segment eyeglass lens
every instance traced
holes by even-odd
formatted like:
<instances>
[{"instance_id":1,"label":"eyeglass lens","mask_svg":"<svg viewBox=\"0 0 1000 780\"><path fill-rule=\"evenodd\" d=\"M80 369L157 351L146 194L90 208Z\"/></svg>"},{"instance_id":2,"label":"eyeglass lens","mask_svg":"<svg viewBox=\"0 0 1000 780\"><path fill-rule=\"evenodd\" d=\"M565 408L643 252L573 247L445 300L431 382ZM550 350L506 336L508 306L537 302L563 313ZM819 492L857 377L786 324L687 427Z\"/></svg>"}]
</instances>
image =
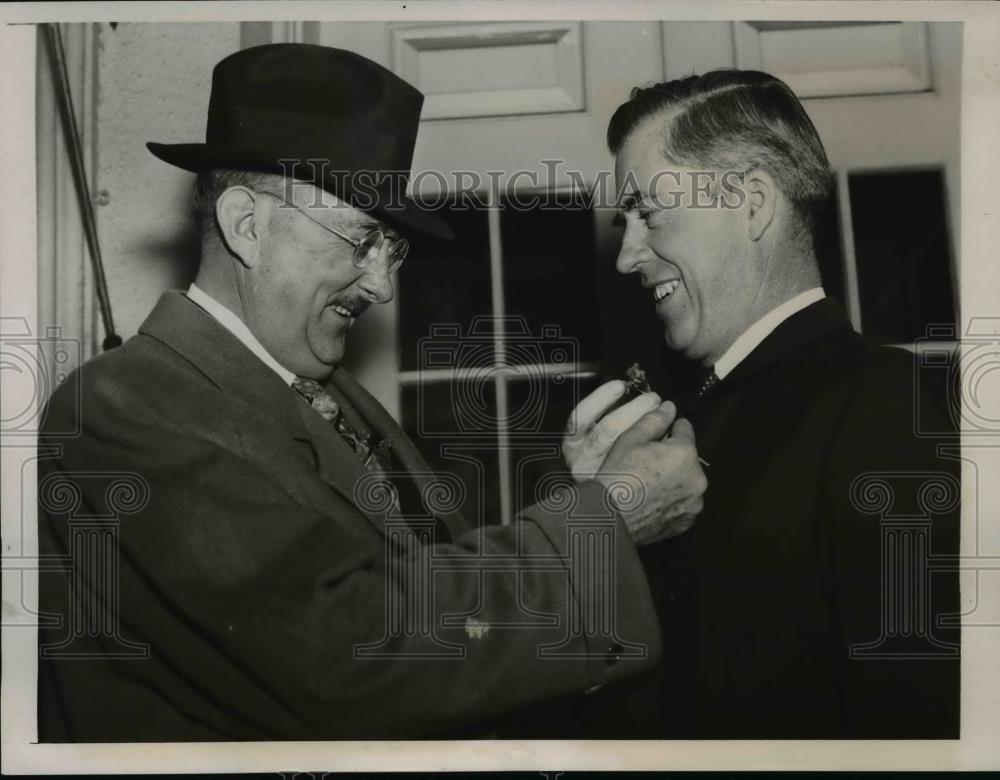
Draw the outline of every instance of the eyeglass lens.
<instances>
[{"instance_id":1,"label":"eyeglass lens","mask_svg":"<svg viewBox=\"0 0 1000 780\"><path fill-rule=\"evenodd\" d=\"M359 265L368 265L374 260L386 239L381 230L375 230L364 237L356 250L357 261ZM399 238L389 244L389 257L392 265L398 267L406 257L409 247L408 240Z\"/></svg>"}]
</instances>

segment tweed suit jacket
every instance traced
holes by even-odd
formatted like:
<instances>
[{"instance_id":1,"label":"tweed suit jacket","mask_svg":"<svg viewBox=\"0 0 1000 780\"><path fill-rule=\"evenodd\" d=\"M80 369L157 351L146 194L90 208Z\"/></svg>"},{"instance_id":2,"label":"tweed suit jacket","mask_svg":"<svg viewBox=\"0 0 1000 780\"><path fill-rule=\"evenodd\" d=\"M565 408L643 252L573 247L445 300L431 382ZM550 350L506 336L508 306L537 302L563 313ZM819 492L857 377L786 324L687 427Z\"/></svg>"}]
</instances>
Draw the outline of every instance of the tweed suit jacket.
<instances>
[{"instance_id":1,"label":"tweed suit jacket","mask_svg":"<svg viewBox=\"0 0 1000 780\"><path fill-rule=\"evenodd\" d=\"M50 399L39 448L39 539L41 554L67 566L41 574L40 604L48 619L40 632L39 735L41 741L119 741L415 738L443 734L540 699L592 688L649 668L660 655L659 630L641 563L624 525L596 483L584 483L561 502L531 508L511 527L469 528L457 512L442 508L436 543L397 542L387 512L357 491L367 475L350 446L314 410L219 323L180 293L165 293L136 336L86 364ZM418 490L433 480L425 461L389 414L342 369L330 380L372 431L386 441ZM568 519L604 518L610 558L585 583L572 568ZM579 619L598 592L613 592L613 631ZM78 546L92 524L106 522L103 552L88 564ZM121 484L131 485L131 503L120 496ZM466 565L442 565L446 558Z\"/></svg>"}]
</instances>

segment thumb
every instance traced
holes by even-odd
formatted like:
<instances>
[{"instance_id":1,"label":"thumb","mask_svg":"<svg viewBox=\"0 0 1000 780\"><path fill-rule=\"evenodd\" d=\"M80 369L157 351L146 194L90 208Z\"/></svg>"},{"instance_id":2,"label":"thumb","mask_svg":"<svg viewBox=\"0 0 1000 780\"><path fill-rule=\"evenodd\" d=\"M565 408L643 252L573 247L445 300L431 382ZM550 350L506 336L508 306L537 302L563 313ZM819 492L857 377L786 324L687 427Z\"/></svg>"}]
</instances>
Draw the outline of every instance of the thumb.
<instances>
[{"instance_id":1,"label":"thumb","mask_svg":"<svg viewBox=\"0 0 1000 780\"><path fill-rule=\"evenodd\" d=\"M652 441L661 439L668 431L676 413L674 406L671 402L666 402L646 414L620 436L611 450L628 449Z\"/></svg>"},{"instance_id":2,"label":"thumb","mask_svg":"<svg viewBox=\"0 0 1000 780\"><path fill-rule=\"evenodd\" d=\"M659 407L659 410L665 413L668 430L675 420L677 416L677 407L675 403L669 400L662 402Z\"/></svg>"}]
</instances>

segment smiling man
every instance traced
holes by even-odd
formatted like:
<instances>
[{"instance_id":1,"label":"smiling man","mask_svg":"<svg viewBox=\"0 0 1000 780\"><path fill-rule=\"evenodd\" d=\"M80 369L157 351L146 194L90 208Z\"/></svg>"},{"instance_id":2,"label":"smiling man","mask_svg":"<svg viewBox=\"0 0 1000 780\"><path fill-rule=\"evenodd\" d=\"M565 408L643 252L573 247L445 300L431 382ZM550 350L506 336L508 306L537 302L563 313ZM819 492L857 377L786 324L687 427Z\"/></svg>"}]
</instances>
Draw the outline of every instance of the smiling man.
<instances>
[{"instance_id":1,"label":"smiling man","mask_svg":"<svg viewBox=\"0 0 1000 780\"><path fill-rule=\"evenodd\" d=\"M660 654L654 608L633 538L653 541L690 527L706 485L689 424L651 392L630 403L617 429L625 429L601 464L582 477L555 500L529 509L510 527L473 528L442 500L442 485L396 422L340 365L352 324L367 308L392 299L395 272L408 255L407 231L446 237L451 231L436 215L370 186L389 176L408 175L423 95L389 71L349 51L286 43L248 49L224 59L215 68L205 144L149 144L154 155L197 174L195 199L202 235L200 270L189 290L166 292L135 337L84 365L52 396L40 437L39 546L50 566L40 577L40 607L49 620L40 631L39 741L47 742L412 738L450 733L530 702L610 683L651 666ZM589 458L595 402L591 397L574 414L571 461ZM574 558L574 546L593 543L602 551L600 567ZM604 386L597 405L624 392L621 382ZM635 481L639 503L617 489L623 477ZM586 616L616 616L612 626Z\"/></svg>"},{"instance_id":2,"label":"smiling man","mask_svg":"<svg viewBox=\"0 0 1000 780\"><path fill-rule=\"evenodd\" d=\"M958 477L956 440L921 437L914 421L929 414L937 431L951 427L941 386L921 386L909 352L876 346L855 333L840 306L822 291L814 244L817 219L829 194L831 174L821 140L799 101L785 83L763 72L724 70L636 89L610 120L608 140L626 207L617 269L644 284L662 324L666 345L703 367L703 378L678 404L694 423L709 479L704 511L691 531L643 550L665 633L665 654L656 674L630 680L631 697L620 688L590 698L578 735L743 738L938 738L958 736L958 577L947 556L958 552ZM943 562L932 572L931 555Z\"/></svg>"},{"instance_id":3,"label":"smiling man","mask_svg":"<svg viewBox=\"0 0 1000 780\"><path fill-rule=\"evenodd\" d=\"M219 170L201 172L196 183L195 211L201 223L204 240L202 264L187 297L214 313L233 312L259 340L264 355L272 356L295 375L322 381L344 356L347 335L354 322L370 305L389 302L393 295L392 277L408 254L409 242L379 221L316 186L276 174ZM329 262L334 247L353 258L350 264ZM270 229L266 236L254 234L253 226L263 221ZM377 262L384 252L386 261Z\"/></svg>"}]
</instances>

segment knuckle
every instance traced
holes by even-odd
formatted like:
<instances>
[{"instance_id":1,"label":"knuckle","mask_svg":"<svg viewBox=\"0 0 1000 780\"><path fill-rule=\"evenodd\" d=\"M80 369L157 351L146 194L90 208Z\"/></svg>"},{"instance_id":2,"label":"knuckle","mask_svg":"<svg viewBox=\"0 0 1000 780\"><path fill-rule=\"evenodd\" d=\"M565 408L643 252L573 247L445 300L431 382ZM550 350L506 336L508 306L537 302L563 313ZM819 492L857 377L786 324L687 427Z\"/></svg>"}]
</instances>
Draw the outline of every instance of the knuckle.
<instances>
[{"instance_id":1,"label":"knuckle","mask_svg":"<svg viewBox=\"0 0 1000 780\"><path fill-rule=\"evenodd\" d=\"M654 393L643 395L641 399L643 407L650 409L648 411L655 412L661 411L659 408L661 401L660 397Z\"/></svg>"},{"instance_id":2,"label":"knuckle","mask_svg":"<svg viewBox=\"0 0 1000 780\"><path fill-rule=\"evenodd\" d=\"M591 442L599 445L607 441L613 435L609 429L609 424L605 421L600 422L592 430L590 438Z\"/></svg>"},{"instance_id":3,"label":"knuckle","mask_svg":"<svg viewBox=\"0 0 1000 780\"><path fill-rule=\"evenodd\" d=\"M657 420L661 416L659 408L649 408L645 410L639 420L640 423L646 423Z\"/></svg>"}]
</instances>

